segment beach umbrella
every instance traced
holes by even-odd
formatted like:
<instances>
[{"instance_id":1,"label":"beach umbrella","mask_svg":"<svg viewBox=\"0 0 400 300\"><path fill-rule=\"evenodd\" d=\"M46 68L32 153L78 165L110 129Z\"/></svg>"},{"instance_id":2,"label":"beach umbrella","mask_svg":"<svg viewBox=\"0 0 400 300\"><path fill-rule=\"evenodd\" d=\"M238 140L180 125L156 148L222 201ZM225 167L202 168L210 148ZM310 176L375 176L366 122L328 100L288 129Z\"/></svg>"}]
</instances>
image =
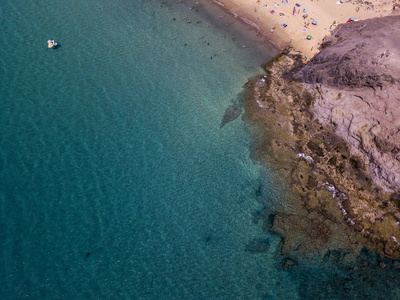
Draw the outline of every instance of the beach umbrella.
<instances>
[{"instance_id":1,"label":"beach umbrella","mask_svg":"<svg viewBox=\"0 0 400 300\"><path fill-rule=\"evenodd\" d=\"M316 21L312 21L313 26L314 25L317 25L317 22Z\"/></svg>"},{"instance_id":2,"label":"beach umbrella","mask_svg":"<svg viewBox=\"0 0 400 300\"><path fill-rule=\"evenodd\" d=\"M355 20L354 17L351 17L350 20L353 21Z\"/></svg>"},{"instance_id":3,"label":"beach umbrella","mask_svg":"<svg viewBox=\"0 0 400 300\"><path fill-rule=\"evenodd\" d=\"M311 40L312 36L311 35L307 35L306 39L307 37L307 40Z\"/></svg>"},{"instance_id":4,"label":"beach umbrella","mask_svg":"<svg viewBox=\"0 0 400 300\"><path fill-rule=\"evenodd\" d=\"M305 9L302 10L304 11L302 12L307 13L307 10Z\"/></svg>"}]
</instances>

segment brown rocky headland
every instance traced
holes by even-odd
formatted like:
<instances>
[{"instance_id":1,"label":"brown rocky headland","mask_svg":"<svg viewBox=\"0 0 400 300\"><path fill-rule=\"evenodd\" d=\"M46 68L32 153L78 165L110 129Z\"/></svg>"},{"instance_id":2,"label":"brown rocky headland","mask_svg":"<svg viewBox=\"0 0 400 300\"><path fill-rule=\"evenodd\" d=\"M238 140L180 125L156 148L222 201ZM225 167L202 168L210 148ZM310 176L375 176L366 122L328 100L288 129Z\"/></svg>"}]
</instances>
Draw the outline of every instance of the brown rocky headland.
<instances>
[{"instance_id":1,"label":"brown rocky headland","mask_svg":"<svg viewBox=\"0 0 400 300\"><path fill-rule=\"evenodd\" d=\"M257 160L275 162L282 176L288 179L293 188L289 202L276 213L270 230L282 236L282 253L287 254L299 253L324 255L330 249L350 249L356 254L363 248L391 258L400 258L400 46L400 16L391 16L338 25L330 37L325 38L321 47L322 51L306 64L300 54L288 49L266 65L267 75L252 80L248 85L244 118L257 126L263 136L262 142L256 145L253 153Z\"/></svg>"}]
</instances>

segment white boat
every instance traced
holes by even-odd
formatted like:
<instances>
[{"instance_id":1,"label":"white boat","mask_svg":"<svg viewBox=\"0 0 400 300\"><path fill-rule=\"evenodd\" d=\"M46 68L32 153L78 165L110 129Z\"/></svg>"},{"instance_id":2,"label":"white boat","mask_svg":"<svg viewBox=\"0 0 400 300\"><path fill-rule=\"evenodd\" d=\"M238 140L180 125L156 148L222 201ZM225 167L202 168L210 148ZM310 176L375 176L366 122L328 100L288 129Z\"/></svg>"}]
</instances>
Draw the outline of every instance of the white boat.
<instances>
[{"instance_id":1,"label":"white boat","mask_svg":"<svg viewBox=\"0 0 400 300\"><path fill-rule=\"evenodd\" d=\"M57 44L54 40L49 40L47 41L48 43L48 48L54 48L58 45Z\"/></svg>"}]
</instances>

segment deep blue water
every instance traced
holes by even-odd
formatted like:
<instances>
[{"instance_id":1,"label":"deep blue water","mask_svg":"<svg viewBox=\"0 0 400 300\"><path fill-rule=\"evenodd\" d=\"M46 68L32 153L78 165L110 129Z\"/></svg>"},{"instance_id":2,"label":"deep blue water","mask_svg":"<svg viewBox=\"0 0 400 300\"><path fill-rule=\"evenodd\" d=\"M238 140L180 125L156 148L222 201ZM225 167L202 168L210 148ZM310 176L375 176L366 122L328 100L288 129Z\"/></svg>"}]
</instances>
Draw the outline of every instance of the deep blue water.
<instances>
[{"instance_id":1,"label":"deep blue water","mask_svg":"<svg viewBox=\"0 0 400 300\"><path fill-rule=\"evenodd\" d=\"M252 161L249 150L251 129L239 118L220 127L226 109L239 98L248 79L263 72L260 66L278 52L254 31L213 6L208 10L210 2L137 0L6 1L0 0L0 129L0 299L274 299L339 298L363 295L396 295L396 282L388 289L387 283L373 280L370 291L364 287L370 283L337 265L332 272L334 254L323 262L300 261L290 272L280 269L279 238L263 230L262 224L254 222L254 214L265 206L284 202L284 185L271 170ZM250 250L254 241L264 241L270 248L261 254ZM46 49L49 37L60 43L58 49Z\"/></svg>"}]
</instances>

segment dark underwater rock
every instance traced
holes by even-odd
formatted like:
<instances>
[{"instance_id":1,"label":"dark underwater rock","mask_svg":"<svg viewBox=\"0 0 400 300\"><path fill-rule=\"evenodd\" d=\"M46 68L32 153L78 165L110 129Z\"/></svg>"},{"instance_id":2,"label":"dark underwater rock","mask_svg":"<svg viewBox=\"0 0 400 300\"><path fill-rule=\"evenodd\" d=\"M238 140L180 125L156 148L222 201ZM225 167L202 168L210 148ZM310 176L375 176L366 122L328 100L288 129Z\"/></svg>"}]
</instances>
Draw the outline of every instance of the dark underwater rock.
<instances>
[{"instance_id":1,"label":"dark underwater rock","mask_svg":"<svg viewBox=\"0 0 400 300\"><path fill-rule=\"evenodd\" d=\"M233 121L239 117L242 111L241 106L240 108L237 104L233 104L227 108L223 117L220 127L222 128L225 124L230 122Z\"/></svg>"},{"instance_id":2,"label":"dark underwater rock","mask_svg":"<svg viewBox=\"0 0 400 300\"><path fill-rule=\"evenodd\" d=\"M252 240L245 248L245 251L249 252L253 254L259 253L263 253L268 252L268 251L270 247L269 240L267 239L254 239L256 240Z\"/></svg>"},{"instance_id":3,"label":"dark underwater rock","mask_svg":"<svg viewBox=\"0 0 400 300\"><path fill-rule=\"evenodd\" d=\"M233 121L239 117L242 112L243 106L243 96L241 93L237 95L236 99L232 99L232 104L226 109L225 113L221 122L220 128L222 128L225 124L230 122Z\"/></svg>"},{"instance_id":4,"label":"dark underwater rock","mask_svg":"<svg viewBox=\"0 0 400 300\"><path fill-rule=\"evenodd\" d=\"M296 265L296 262L293 260L289 258L284 258L286 259L282 260L282 264L281 265L283 270L288 270L292 268L292 267Z\"/></svg>"}]
</instances>

